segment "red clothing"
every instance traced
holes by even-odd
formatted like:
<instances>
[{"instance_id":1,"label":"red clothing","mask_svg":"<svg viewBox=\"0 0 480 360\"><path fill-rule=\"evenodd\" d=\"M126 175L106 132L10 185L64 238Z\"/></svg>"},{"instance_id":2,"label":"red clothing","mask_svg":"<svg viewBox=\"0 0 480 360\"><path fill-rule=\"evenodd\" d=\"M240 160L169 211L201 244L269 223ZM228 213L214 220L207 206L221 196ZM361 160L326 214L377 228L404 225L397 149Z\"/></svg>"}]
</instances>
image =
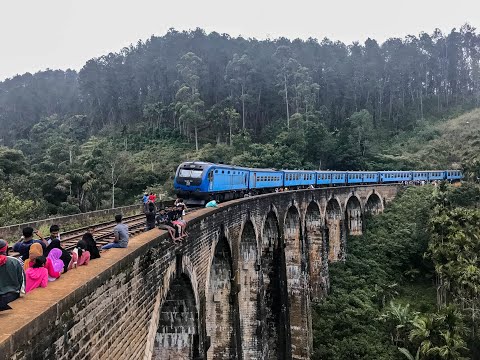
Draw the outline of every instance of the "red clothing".
<instances>
[{"instance_id":1,"label":"red clothing","mask_svg":"<svg viewBox=\"0 0 480 360\"><path fill-rule=\"evenodd\" d=\"M88 265L90 258L90 252L84 250L79 260L78 261L78 266L84 265Z\"/></svg>"},{"instance_id":2,"label":"red clothing","mask_svg":"<svg viewBox=\"0 0 480 360\"><path fill-rule=\"evenodd\" d=\"M54 269L53 264L50 258L46 258L45 270L46 268L48 275L49 276L56 279L60 277L60 272L56 272ZM33 261L30 261L28 265L30 267L28 268L33 268ZM28 269L27 270L28 272Z\"/></svg>"},{"instance_id":3,"label":"red clothing","mask_svg":"<svg viewBox=\"0 0 480 360\"><path fill-rule=\"evenodd\" d=\"M156 198L156 195L154 194L150 195L149 194L148 200L152 202L155 202Z\"/></svg>"},{"instance_id":4,"label":"red clothing","mask_svg":"<svg viewBox=\"0 0 480 360\"><path fill-rule=\"evenodd\" d=\"M25 273L26 277L26 283L25 292L27 293L36 288L41 287L46 287L48 282L48 271L45 267L37 268L29 267Z\"/></svg>"}]
</instances>

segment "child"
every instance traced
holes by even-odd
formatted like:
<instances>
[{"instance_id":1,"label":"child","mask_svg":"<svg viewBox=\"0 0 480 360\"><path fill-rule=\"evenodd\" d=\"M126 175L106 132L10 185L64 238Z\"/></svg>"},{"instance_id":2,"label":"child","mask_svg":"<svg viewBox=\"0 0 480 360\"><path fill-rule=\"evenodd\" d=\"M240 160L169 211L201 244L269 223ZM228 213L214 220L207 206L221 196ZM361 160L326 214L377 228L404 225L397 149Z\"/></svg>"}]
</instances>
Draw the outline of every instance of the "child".
<instances>
[{"instance_id":1,"label":"child","mask_svg":"<svg viewBox=\"0 0 480 360\"><path fill-rule=\"evenodd\" d=\"M76 268L77 266L88 265L91 256L89 251L87 249L87 245L83 240L79 240L75 248L72 252L71 255L72 255L72 259L69 266L69 269Z\"/></svg>"},{"instance_id":2,"label":"child","mask_svg":"<svg viewBox=\"0 0 480 360\"><path fill-rule=\"evenodd\" d=\"M26 293L27 293L36 288L41 287L46 287L48 283L48 271L45 267L46 259L44 256L37 256L33 261L33 266L28 268L25 273L26 277Z\"/></svg>"}]
</instances>

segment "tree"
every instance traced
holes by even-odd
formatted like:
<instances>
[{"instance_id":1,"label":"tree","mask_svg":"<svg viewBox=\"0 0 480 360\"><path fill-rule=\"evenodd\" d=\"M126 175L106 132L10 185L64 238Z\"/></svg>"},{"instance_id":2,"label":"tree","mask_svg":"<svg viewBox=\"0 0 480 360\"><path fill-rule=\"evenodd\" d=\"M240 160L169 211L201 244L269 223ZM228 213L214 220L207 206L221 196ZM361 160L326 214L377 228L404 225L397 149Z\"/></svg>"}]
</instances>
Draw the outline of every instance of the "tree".
<instances>
[{"instance_id":1,"label":"tree","mask_svg":"<svg viewBox=\"0 0 480 360\"><path fill-rule=\"evenodd\" d=\"M277 85L281 88L280 93L282 93L284 97L286 108L287 124L287 128L290 128L290 121L289 98L289 89L291 77L292 77L295 70L298 69L299 64L296 60L292 58L292 53L290 47L282 45L277 48L274 55L278 65L277 74Z\"/></svg>"},{"instance_id":2,"label":"tree","mask_svg":"<svg viewBox=\"0 0 480 360\"><path fill-rule=\"evenodd\" d=\"M253 71L253 65L248 55L244 54L241 56L235 53L233 56L232 60L230 60L226 67L225 79L231 83L235 92L237 87L240 87L240 100L242 104L242 130L245 130L246 124L246 118L245 101L248 96L248 90L247 88L251 79Z\"/></svg>"},{"instance_id":3,"label":"tree","mask_svg":"<svg viewBox=\"0 0 480 360\"><path fill-rule=\"evenodd\" d=\"M177 65L178 70L184 82L184 83L177 92L175 97L177 101L176 106L176 110L179 115L179 120L185 124L190 124L194 126L195 146L197 152L199 150L198 137L198 127L204 118L202 111L203 112L204 103L200 96L198 87L203 66L202 60L192 52L189 52L182 57Z\"/></svg>"}]
</instances>

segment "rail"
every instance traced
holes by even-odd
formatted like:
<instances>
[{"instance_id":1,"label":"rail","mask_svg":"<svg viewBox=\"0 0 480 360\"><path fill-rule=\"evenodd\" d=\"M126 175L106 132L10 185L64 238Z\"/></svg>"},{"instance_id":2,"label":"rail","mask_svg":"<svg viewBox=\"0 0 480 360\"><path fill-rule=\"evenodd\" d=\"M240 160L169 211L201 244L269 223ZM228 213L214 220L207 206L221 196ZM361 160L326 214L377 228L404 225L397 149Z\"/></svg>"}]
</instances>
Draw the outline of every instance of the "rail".
<instances>
[{"instance_id":1,"label":"rail","mask_svg":"<svg viewBox=\"0 0 480 360\"><path fill-rule=\"evenodd\" d=\"M98 247L105 245L112 241L114 238L113 229L116 224L114 221L107 221L88 226L83 227L68 231L62 232L61 237L61 246L68 251L73 250L79 240L81 240L83 236L88 230L93 229L93 233ZM145 215L143 214L128 216L123 218L123 222L128 226L130 238L144 231L145 223ZM13 248L9 246L9 255L16 257L20 256L18 252L13 252ZM161 204L163 206L171 206L174 201L168 201ZM187 212L190 213L194 212L197 208L193 208Z\"/></svg>"}]
</instances>

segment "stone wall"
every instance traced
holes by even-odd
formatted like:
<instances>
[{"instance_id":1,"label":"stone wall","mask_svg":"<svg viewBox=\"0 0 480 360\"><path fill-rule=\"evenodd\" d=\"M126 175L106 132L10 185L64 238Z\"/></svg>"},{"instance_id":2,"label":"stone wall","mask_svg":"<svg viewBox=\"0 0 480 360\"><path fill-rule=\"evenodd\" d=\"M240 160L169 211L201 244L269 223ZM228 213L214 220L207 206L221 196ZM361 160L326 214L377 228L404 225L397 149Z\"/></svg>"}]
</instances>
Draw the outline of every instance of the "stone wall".
<instances>
[{"instance_id":1,"label":"stone wall","mask_svg":"<svg viewBox=\"0 0 480 360\"><path fill-rule=\"evenodd\" d=\"M214 209L201 209L185 217L189 222L189 238L180 245L174 245L161 230L155 229L131 239L128 249L113 249L103 253L101 259L93 261L88 265L67 273L44 289L37 289L12 304L13 311L0 313L0 358L13 359L270 359L308 359L312 350L310 303L324 297L329 286L327 257L330 252L336 255L329 260L337 261L347 257L346 230L341 229L347 210L352 213L358 210L348 202L351 196L357 196L362 214L367 208L374 212L381 208L396 195L397 187L390 185L306 190L264 195L225 203ZM339 248L334 251L326 247L335 244ZM329 205L333 198L336 204Z\"/></svg>"}]
</instances>

